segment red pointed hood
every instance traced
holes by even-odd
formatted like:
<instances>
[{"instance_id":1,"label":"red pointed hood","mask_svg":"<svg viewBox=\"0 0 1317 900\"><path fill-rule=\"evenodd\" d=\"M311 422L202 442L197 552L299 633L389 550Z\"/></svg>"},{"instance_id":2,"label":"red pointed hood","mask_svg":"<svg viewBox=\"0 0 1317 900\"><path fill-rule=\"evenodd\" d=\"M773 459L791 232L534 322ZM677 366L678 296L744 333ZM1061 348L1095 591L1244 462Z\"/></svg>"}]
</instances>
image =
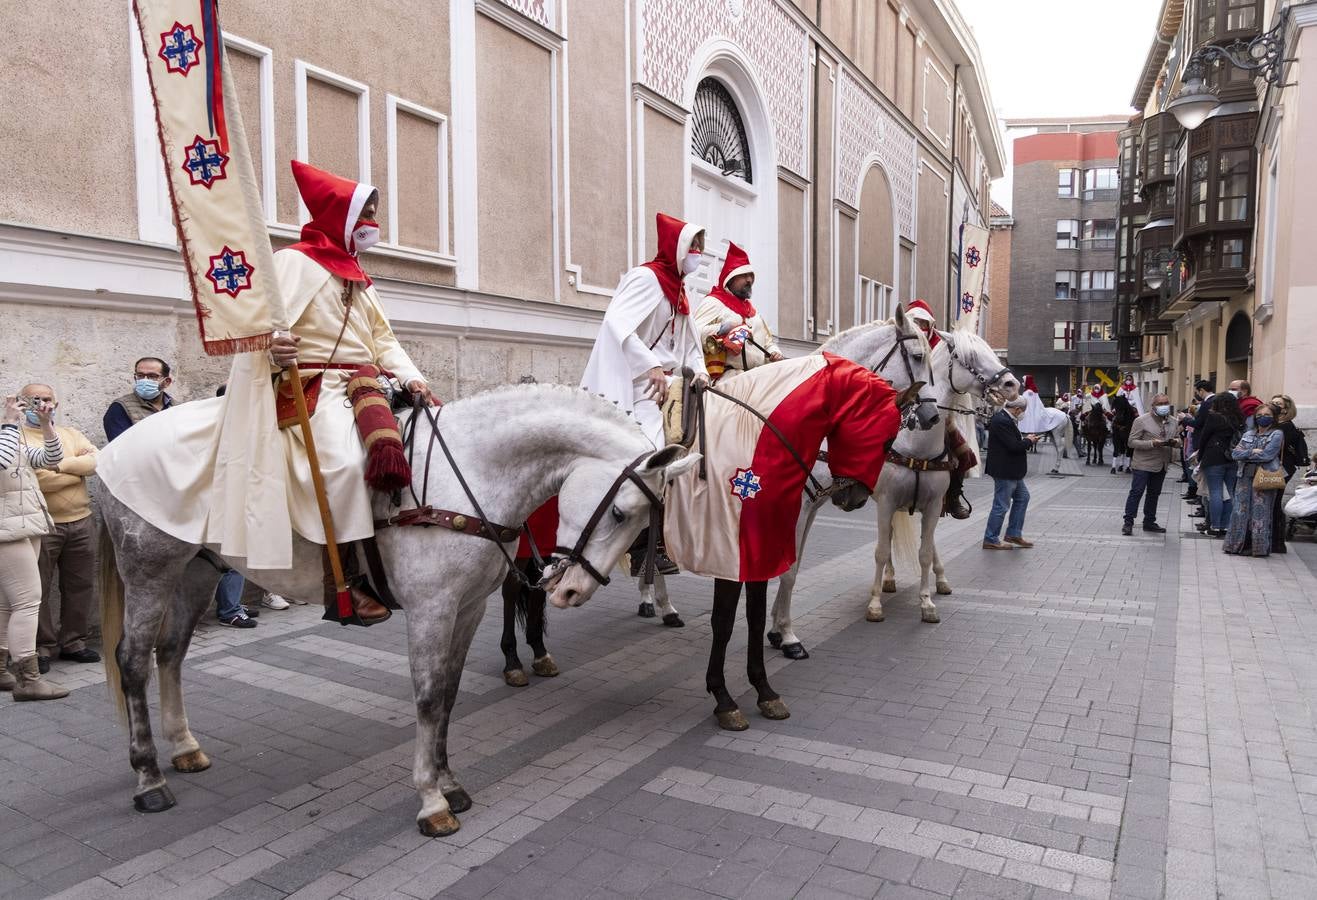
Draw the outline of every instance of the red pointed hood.
<instances>
[{"instance_id":1,"label":"red pointed hood","mask_svg":"<svg viewBox=\"0 0 1317 900\"><path fill-rule=\"evenodd\" d=\"M747 319L757 314L751 300L738 298L727 289L729 282L735 277L746 274L755 274L745 251L729 241L726 259L717 285L710 292L710 296L716 298L732 311Z\"/></svg>"},{"instance_id":2,"label":"red pointed hood","mask_svg":"<svg viewBox=\"0 0 1317 900\"><path fill-rule=\"evenodd\" d=\"M294 159L291 167L303 202L309 211L310 219L302 228L301 241L289 248L306 254L333 274L345 280L365 282L368 286L372 281L360 265L352 236L352 232L366 203L376 189L370 185L349 180Z\"/></svg>"},{"instance_id":3,"label":"red pointed hood","mask_svg":"<svg viewBox=\"0 0 1317 900\"><path fill-rule=\"evenodd\" d=\"M1033 391L1034 393L1038 393L1038 389L1036 383L1031 375L1026 375L1024 383L1024 391Z\"/></svg>"},{"instance_id":4,"label":"red pointed hood","mask_svg":"<svg viewBox=\"0 0 1317 900\"><path fill-rule=\"evenodd\" d=\"M913 299L905 308L905 315L912 320L926 322L929 328L928 337L930 347L936 347L940 341L937 329L936 318L927 302L922 299Z\"/></svg>"},{"instance_id":5,"label":"red pointed hood","mask_svg":"<svg viewBox=\"0 0 1317 900\"><path fill-rule=\"evenodd\" d=\"M677 219L660 212L656 214L657 253L654 259L643 265L654 272L665 295L676 311L682 314L689 314L689 303L684 290L681 262L688 253L696 235L704 231L702 227Z\"/></svg>"}]
</instances>

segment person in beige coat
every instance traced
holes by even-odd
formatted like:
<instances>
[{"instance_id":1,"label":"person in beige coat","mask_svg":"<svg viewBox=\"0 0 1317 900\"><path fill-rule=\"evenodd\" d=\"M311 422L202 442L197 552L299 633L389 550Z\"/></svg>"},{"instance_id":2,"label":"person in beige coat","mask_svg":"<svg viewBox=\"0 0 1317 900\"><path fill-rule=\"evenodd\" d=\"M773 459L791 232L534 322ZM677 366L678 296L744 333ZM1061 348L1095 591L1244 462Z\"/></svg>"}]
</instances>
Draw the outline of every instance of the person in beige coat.
<instances>
[{"instance_id":1,"label":"person in beige coat","mask_svg":"<svg viewBox=\"0 0 1317 900\"><path fill-rule=\"evenodd\" d=\"M40 468L35 473L53 523L52 530L42 538L39 562L42 582L42 597L38 631L38 652L43 673L48 669L50 659L57 656L62 660L87 664L100 662L100 655L87 645L89 615L95 605L96 533L87 481L96 471L97 449L82 432L69 426L54 426L64 453L63 460L51 468ZM34 382L23 388L24 396L51 404L52 417L59 404L52 386ZM41 442L41 430L27 423L22 435L30 446ZM58 618L52 602L52 590L58 580L60 597Z\"/></svg>"},{"instance_id":2,"label":"person in beige coat","mask_svg":"<svg viewBox=\"0 0 1317 900\"><path fill-rule=\"evenodd\" d=\"M1130 536L1140 500L1144 499L1143 532L1163 533L1167 530L1156 521L1157 506L1174 448L1179 446L1175 422L1171 419L1172 408L1167 395L1159 394L1153 398L1151 411L1136 418L1131 428L1128 445L1132 453L1130 467L1133 477L1125 508L1122 535Z\"/></svg>"},{"instance_id":3,"label":"person in beige coat","mask_svg":"<svg viewBox=\"0 0 1317 900\"><path fill-rule=\"evenodd\" d=\"M46 681L40 672L36 650L36 636L41 596L41 582L38 564L41 538L51 530L53 524L32 468L57 466L63 457L62 446L51 422L51 403L7 395L0 417L0 639L6 646L0 649L0 661L7 655L12 659L11 671L0 671L0 691L12 691L15 700L41 700L65 698L69 692ZM44 445L36 448L25 443L19 425L23 416L40 429Z\"/></svg>"}]
</instances>

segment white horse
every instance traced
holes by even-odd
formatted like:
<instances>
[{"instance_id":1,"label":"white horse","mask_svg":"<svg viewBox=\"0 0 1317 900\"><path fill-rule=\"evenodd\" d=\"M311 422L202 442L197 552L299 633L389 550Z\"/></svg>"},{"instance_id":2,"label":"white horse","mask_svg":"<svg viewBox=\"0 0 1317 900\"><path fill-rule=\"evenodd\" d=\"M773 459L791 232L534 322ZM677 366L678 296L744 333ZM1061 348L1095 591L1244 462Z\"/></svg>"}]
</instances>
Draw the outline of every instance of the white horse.
<instances>
[{"instance_id":1,"label":"white horse","mask_svg":"<svg viewBox=\"0 0 1317 900\"><path fill-rule=\"evenodd\" d=\"M922 333L905 314L900 304L891 320L863 324L843 331L826 342L815 352L828 352L872 369L885 379L899 392L917 381L928 382L930 375L928 349ZM661 614L663 625L680 628L684 623L670 600L663 574L656 574L652 585L639 580L641 599L638 611L640 617L651 618ZM831 477L825 464L820 464L814 474L826 485Z\"/></svg>"},{"instance_id":2,"label":"white horse","mask_svg":"<svg viewBox=\"0 0 1317 900\"><path fill-rule=\"evenodd\" d=\"M584 604L645 524L665 481L687 471L700 457L674 445L655 451L633 420L602 399L561 385L527 385L494 390L446 405L439 418L448 447L488 521L515 527L550 496L559 495L559 539L574 550L551 566L544 581L550 602L559 608ZM201 772L211 764L187 724L179 674L194 628L211 599L225 562L279 595L319 603L322 595L322 547L295 536L292 568L249 572L242 558L221 558L217 548L189 544L162 532L108 493L102 499L106 525L102 556L103 631L109 687L130 727L130 763L138 775L134 803L143 812L160 812L176 804L158 766L145 693L153 659L160 674L161 715L177 772ZM428 836L450 835L460 827L454 813L470 808L470 797L451 774L447 754L448 726L469 644L486 607L485 598L499 586L508 570L506 556L493 541L438 527L391 527L380 531L379 544L395 596L404 607L417 718L414 778L420 796L419 829ZM426 504L471 515L476 512L451 467L438 463L413 472L413 490ZM414 428L418 450L433 441L431 420L425 416ZM376 516L387 516L395 510L380 496ZM149 429L169 415L167 411L134 427ZM158 466L166 466L170 447L160 444ZM515 530L503 549L515 551Z\"/></svg>"},{"instance_id":3,"label":"white horse","mask_svg":"<svg viewBox=\"0 0 1317 900\"><path fill-rule=\"evenodd\" d=\"M883 621L881 593L896 591L891 556L894 522L898 531L896 545L900 558L915 557L910 550L912 530L905 520L912 503L922 516L922 539L917 557L921 574L921 619L934 624L940 620L929 589L930 570L936 577L937 594L951 593L933 539L950 476L949 470L918 472L889 460L883 468L873 494L878 520L878 538L875 550L875 581L866 615L868 621ZM962 416L961 434L974 445L972 396L983 400L991 392L1013 393L1019 383L982 338L971 332L939 332L942 338L932 352L933 389L946 414ZM797 528L797 562L780 580L773 608L773 626L768 639L790 659L808 658L808 653L794 632L791 616L791 598L808 534L822 503L805 504ZM892 449L908 459L936 459L945 453L946 424L926 432L903 429Z\"/></svg>"}]
</instances>

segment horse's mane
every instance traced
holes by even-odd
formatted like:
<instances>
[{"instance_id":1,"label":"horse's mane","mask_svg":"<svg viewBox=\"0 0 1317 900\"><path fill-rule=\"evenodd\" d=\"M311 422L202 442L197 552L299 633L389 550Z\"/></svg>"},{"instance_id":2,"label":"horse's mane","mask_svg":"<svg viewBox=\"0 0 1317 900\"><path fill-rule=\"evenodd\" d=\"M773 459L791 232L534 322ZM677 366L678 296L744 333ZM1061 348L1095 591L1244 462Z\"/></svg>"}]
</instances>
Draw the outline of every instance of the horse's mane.
<instances>
[{"instance_id":1,"label":"horse's mane","mask_svg":"<svg viewBox=\"0 0 1317 900\"><path fill-rule=\"evenodd\" d=\"M1110 400L1113 412L1115 422L1123 427L1131 425L1136 415L1136 410L1127 398L1119 395L1114 395Z\"/></svg>"},{"instance_id":2,"label":"horse's mane","mask_svg":"<svg viewBox=\"0 0 1317 900\"><path fill-rule=\"evenodd\" d=\"M494 401L523 399L540 403L561 403L579 412L607 420L620 425L635 427L635 419L628 413L602 396L591 393L582 389L555 383L524 383L496 386L448 403L446 407L458 410L475 401Z\"/></svg>"}]
</instances>

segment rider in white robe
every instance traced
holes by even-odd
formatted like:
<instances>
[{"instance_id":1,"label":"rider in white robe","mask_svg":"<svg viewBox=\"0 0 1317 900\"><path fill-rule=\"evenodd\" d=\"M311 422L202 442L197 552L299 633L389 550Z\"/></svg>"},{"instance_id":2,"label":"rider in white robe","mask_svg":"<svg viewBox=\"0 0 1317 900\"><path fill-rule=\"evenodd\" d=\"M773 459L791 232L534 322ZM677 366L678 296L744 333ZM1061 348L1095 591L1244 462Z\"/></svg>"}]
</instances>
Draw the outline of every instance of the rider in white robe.
<instances>
[{"instance_id":1,"label":"rider in white robe","mask_svg":"<svg viewBox=\"0 0 1317 900\"><path fill-rule=\"evenodd\" d=\"M278 281L293 324L290 337L277 338L271 353L245 353L234 356L225 396L176 405L137 424L108 445L98 459L98 474L111 494L161 530L188 543L218 545L226 556L244 558L253 569L283 569L291 565L291 534L323 545L325 538L300 428L277 428L272 379L288 377L274 361L300 360L303 377L321 375L318 398L310 420L338 543L360 540L374 535L371 495L365 481L365 449L358 434L346 390L353 371L323 365L378 365L420 395L430 397L424 378L395 337L370 280L357 262L357 253L373 243L379 232L371 218L379 200L375 189L293 161L294 174L312 218L303 228L301 242L274 255ZM164 465L158 449L171 448Z\"/></svg>"},{"instance_id":2,"label":"rider in white robe","mask_svg":"<svg viewBox=\"0 0 1317 900\"><path fill-rule=\"evenodd\" d=\"M657 213L658 252L654 260L626 272L608 306L580 385L583 389L602 395L633 415L656 448L665 446L661 406L671 377L685 367L692 369L697 378L707 378L699 333L692 318L682 279L697 270L702 255L704 231L701 227Z\"/></svg>"},{"instance_id":3,"label":"rider in white robe","mask_svg":"<svg viewBox=\"0 0 1317 900\"><path fill-rule=\"evenodd\" d=\"M1028 403L1024 416L1018 421L1019 429L1022 434L1044 434L1049 433L1066 422L1067 416L1060 410L1046 407L1042 402L1032 376L1026 376L1024 389L1022 395Z\"/></svg>"},{"instance_id":4,"label":"rider in white robe","mask_svg":"<svg viewBox=\"0 0 1317 900\"><path fill-rule=\"evenodd\" d=\"M751 302L755 274L745 251L730 241L725 263L717 284L697 309L695 317L702 339L705 362L710 378L716 382L770 362L780 361L784 358L766 321Z\"/></svg>"}]
</instances>

